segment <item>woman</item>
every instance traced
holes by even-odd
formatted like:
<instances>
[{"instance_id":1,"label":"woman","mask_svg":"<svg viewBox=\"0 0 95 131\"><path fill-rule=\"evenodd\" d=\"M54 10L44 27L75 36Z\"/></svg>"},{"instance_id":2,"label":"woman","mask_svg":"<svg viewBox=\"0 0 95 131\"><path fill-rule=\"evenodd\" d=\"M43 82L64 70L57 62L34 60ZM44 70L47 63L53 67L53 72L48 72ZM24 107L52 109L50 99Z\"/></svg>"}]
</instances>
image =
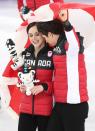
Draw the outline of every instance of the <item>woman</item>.
<instances>
[{"instance_id":1,"label":"woman","mask_svg":"<svg viewBox=\"0 0 95 131\"><path fill-rule=\"evenodd\" d=\"M78 36L77 34L74 30L72 26L67 19L68 17L68 11L64 10L59 13L60 18L64 23L58 20L54 20L46 22L41 22L37 24L38 31L42 33L44 37L51 47L54 47L53 52L53 59L55 71L54 88L55 105L53 110L47 131L57 131L57 127L58 123L59 123L62 130L65 131L84 131L85 129L85 119L87 118L88 114L88 100L87 83L86 70L84 56L83 38L78 32Z\"/></svg>"},{"instance_id":2,"label":"woman","mask_svg":"<svg viewBox=\"0 0 95 131\"><path fill-rule=\"evenodd\" d=\"M25 87L20 87L21 92L23 92L22 99L21 97L20 112L18 128L18 131L28 131L26 130L36 131L37 126L38 127L38 131L46 131L46 129L48 122L52 109L52 100L53 102L52 95L52 76L53 72L52 53L52 49L45 43L45 39L42 37L41 33L38 32L36 25L36 23L30 23L27 28L27 32L30 40L32 44L21 54L24 55L24 62L23 71L24 73L28 72L27 73L31 70L35 70L35 79L37 79L41 81L35 85L32 89L31 91L32 95L28 96L25 93Z\"/></svg>"}]
</instances>

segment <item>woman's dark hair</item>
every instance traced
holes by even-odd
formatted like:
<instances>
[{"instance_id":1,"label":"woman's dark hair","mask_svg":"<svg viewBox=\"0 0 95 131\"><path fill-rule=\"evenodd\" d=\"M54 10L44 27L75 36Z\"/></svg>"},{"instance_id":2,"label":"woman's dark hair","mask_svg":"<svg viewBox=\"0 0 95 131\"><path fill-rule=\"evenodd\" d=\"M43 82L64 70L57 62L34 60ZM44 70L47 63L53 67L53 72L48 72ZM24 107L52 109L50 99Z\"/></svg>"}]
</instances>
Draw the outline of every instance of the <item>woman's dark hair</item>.
<instances>
[{"instance_id":1,"label":"woman's dark hair","mask_svg":"<svg viewBox=\"0 0 95 131\"><path fill-rule=\"evenodd\" d=\"M42 33L42 34L47 36L48 35L48 31L49 32L56 34L60 34L64 31L63 28L63 24L60 20L56 19L51 21L45 22L39 22L37 23L37 27L38 31Z\"/></svg>"},{"instance_id":2,"label":"woman's dark hair","mask_svg":"<svg viewBox=\"0 0 95 131\"><path fill-rule=\"evenodd\" d=\"M32 22L34 23L30 23L27 27L26 32L27 30L27 35L28 33L30 28L34 26L36 26L36 22Z\"/></svg>"}]
</instances>

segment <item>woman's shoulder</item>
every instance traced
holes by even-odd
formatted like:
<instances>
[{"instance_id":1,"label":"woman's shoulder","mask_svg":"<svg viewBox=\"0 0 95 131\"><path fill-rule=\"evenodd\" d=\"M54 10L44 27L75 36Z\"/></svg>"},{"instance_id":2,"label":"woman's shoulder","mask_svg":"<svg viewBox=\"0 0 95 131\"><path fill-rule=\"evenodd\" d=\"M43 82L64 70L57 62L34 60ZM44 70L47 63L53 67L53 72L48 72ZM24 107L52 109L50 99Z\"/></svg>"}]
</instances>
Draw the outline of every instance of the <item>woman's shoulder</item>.
<instances>
[{"instance_id":1,"label":"woman's shoulder","mask_svg":"<svg viewBox=\"0 0 95 131\"><path fill-rule=\"evenodd\" d=\"M30 53L34 52L34 47L31 43L31 45L28 45L30 46L26 48L22 53L22 55L25 55L26 53Z\"/></svg>"}]
</instances>

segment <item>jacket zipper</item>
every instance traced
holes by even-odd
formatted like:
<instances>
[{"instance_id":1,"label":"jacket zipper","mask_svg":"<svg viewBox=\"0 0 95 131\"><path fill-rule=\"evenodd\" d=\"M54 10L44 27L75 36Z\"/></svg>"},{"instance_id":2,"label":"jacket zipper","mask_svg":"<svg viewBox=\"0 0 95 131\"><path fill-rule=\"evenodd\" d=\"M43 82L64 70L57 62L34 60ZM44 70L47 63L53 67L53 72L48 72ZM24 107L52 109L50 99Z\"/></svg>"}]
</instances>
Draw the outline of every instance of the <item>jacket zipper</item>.
<instances>
[{"instance_id":1,"label":"jacket zipper","mask_svg":"<svg viewBox=\"0 0 95 131\"><path fill-rule=\"evenodd\" d=\"M35 95L32 95L32 114L34 114L34 103ZM37 65L38 61L38 57L36 57L35 60L35 71L36 73ZM34 80L36 78L36 74L35 72L35 75Z\"/></svg>"}]
</instances>

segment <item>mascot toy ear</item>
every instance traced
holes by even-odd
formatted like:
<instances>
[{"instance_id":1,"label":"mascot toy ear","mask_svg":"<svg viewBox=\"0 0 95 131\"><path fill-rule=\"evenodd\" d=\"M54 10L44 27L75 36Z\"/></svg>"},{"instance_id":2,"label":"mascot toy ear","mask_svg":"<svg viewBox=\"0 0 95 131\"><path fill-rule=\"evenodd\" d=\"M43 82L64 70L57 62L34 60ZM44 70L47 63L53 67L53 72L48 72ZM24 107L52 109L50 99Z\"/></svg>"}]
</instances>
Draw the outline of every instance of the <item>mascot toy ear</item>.
<instances>
[{"instance_id":1,"label":"mascot toy ear","mask_svg":"<svg viewBox=\"0 0 95 131\"><path fill-rule=\"evenodd\" d=\"M35 74L35 70L31 70L30 73L32 73L33 76Z\"/></svg>"},{"instance_id":2,"label":"mascot toy ear","mask_svg":"<svg viewBox=\"0 0 95 131\"><path fill-rule=\"evenodd\" d=\"M10 58L11 57L13 58L17 56L16 47L15 49L15 44L12 39L7 39L6 44L7 47L10 54Z\"/></svg>"},{"instance_id":3,"label":"mascot toy ear","mask_svg":"<svg viewBox=\"0 0 95 131\"><path fill-rule=\"evenodd\" d=\"M19 78L21 78L22 72L19 72L18 75Z\"/></svg>"}]
</instances>

